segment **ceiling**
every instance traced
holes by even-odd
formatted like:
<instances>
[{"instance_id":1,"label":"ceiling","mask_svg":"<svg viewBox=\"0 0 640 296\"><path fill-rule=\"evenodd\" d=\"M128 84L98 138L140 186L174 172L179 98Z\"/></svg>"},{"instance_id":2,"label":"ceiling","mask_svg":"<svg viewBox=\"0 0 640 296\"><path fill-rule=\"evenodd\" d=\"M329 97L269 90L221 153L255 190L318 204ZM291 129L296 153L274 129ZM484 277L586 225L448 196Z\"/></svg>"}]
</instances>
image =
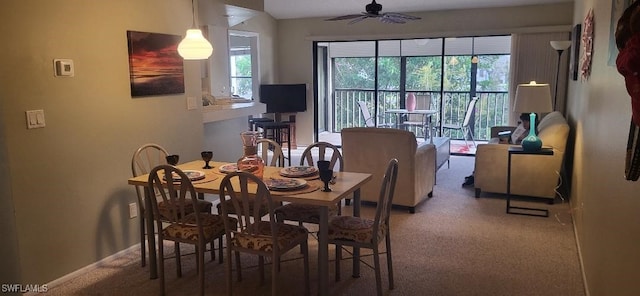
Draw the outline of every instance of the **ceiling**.
<instances>
[{"instance_id":1,"label":"ceiling","mask_svg":"<svg viewBox=\"0 0 640 296\"><path fill-rule=\"evenodd\" d=\"M365 10L365 5L371 3L371 0L264 0L264 10L276 19L308 18L311 17L333 17L348 14L357 14ZM383 5L382 13L387 12L412 12L442 10L482 8L515 6L569 2L573 2L573 0L376 0L377 3Z\"/></svg>"}]
</instances>

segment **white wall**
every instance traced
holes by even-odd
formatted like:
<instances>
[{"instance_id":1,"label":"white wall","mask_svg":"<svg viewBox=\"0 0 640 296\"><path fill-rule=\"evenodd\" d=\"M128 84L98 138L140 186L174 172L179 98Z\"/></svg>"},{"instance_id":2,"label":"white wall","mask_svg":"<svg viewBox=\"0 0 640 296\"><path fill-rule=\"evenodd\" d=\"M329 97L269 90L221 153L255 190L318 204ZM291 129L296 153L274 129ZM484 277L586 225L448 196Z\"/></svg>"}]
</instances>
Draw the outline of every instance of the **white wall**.
<instances>
[{"instance_id":1,"label":"white wall","mask_svg":"<svg viewBox=\"0 0 640 296\"><path fill-rule=\"evenodd\" d=\"M422 20L410 22L402 25L384 24L375 20L366 20L349 26L346 22L327 22L320 18L285 20L278 21L278 44L279 44L277 69L279 74L277 83L307 83L310 87L307 103L308 107L306 112L297 114L297 143L304 146L313 142L313 101L312 40L344 40L390 38L441 37L490 35L495 34L509 34L513 32L553 31L570 29L573 5L569 3L552 5L482 9L412 13L423 18Z\"/></svg>"},{"instance_id":2,"label":"white wall","mask_svg":"<svg viewBox=\"0 0 640 296\"><path fill-rule=\"evenodd\" d=\"M595 24L593 58L591 75L588 80L571 81L569 86L568 117L571 126L574 152L570 164L573 171L571 201L575 223L590 295L640 295L640 273L637 268L640 264L640 255L638 244L640 236L640 183L624 180L624 165L631 113L630 98L626 91L623 77L619 74L614 66L608 66L612 1L596 0L575 0L574 23L582 23L589 10L593 8Z\"/></svg>"},{"instance_id":3,"label":"white wall","mask_svg":"<svg viewBox=\"0 0 640 296\"><path fill-rule=\"evenodd\" d=\"M3 265L0 282L12 283L18 280L30 284L43 284L138 243L138 220L128 218L128 204L135 201L135 191L125 180L131 176L130 162L133 152L141 145L150 142L158 143L184 160L197 159L204 145L201 110L186 110L186 96L199 97L201 92L200 62L184 61L186 94L134 98L130 96L129 68L126 30L132 30L183 35L192 22L191 2L183 0L91 1L69 0L7 0L0 11L0 32L6 42L0 48L0 171L2 230L3 246L0 250ZM53 76L53 58L71 58L75 65L75 78L57 78ZM25 110L44 109L47 127L40 129L26 130ZM238 134L246 125L235 125Z\"/></svg>"}]
</instances>

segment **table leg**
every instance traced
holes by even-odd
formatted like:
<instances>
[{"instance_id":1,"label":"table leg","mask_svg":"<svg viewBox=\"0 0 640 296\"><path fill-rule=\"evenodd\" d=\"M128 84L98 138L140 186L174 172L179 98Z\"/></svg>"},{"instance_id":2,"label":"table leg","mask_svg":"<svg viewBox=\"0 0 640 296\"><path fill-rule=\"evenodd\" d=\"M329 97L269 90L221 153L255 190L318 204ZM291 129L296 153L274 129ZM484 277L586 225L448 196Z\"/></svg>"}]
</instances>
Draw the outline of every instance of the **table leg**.
<instances>
[{"instance_id":1,"label":"table leg","mask_svg":"<svg viewBox=\"0 0 640 296\"><path fill-rule=\"evenodd\" d=\"M318 239L319 243L318 248L318 271L319 275L318 286L318 291L319 295L328 295L328 272L328 263L329 259L328 254L328 207L322 206L320 209L320 215Z\"/></svg>"},{"instance_id":2,"label":"table leg","mask_svg":"<svg viewBox=\"0 0 640 296\"><path fill-rule=\"evenodd\" d=\"M361 277L360 276L360 248L358 248L354 247L353 252L353 272L352 277L357 278ZM353 216L356 217L360 217L360 190L359 188L354 192L353 199Z\"/></svg>"},{"instance_id":3,"label":"table leg","mask_svg":"<svg viewBox=\"0 0 640 296\"><path fill-rule=\"evenodd\" d=\"M148 248L150 276L150 279L157 279L157 260L156 255L155 230L153 218L153 211L151 202L152 198L151 193L146 185L144 188L145 204L145 215L147 230Z\"/></svg>"}]
</instances>

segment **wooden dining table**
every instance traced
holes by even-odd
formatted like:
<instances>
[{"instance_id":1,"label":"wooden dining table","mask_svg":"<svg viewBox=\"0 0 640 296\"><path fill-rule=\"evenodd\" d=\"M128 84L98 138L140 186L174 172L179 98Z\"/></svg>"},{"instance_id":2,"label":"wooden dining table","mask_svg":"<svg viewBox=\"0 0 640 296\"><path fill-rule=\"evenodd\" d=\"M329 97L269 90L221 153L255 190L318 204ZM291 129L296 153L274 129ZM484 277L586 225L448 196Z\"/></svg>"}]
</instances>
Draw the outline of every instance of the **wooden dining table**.
<instances>
[{"instance_id":1,"label":"wooden dining table","mask_svg":"<svg viewBox=\"0 0 640 296\"><path fill-rule=\"evenodd\" d=\"M372 179L372 175L367 173L343 172L336 172L335 183L330 185L332 191L324 192L320 186L298 191L272 191L273 200L278 201L320 206L321 210L318 237L318 295L328 295L328 282L329 274L328 265L329 261L328 250L328 212L329 207L338 203L343 199L353 197L353 216L360 216L360 190L361 186ZM198 160L176 165L183 170L197 170L205 173L205 178L192 182L195 190L200 196L200 198L204 198L204 194L218 194L221 180L226 175L218 169L229 162L209 162L213 169L203 169L204 161ZM155 240L153 214L151 210L146 210L147 237L149 249L149 266L151 279L157 278L157 256L155 250ZM155 198L149 198L150 193L147 187L148 174L128 179L128 185L143 186L145 193L145 209L151 209L151 201ZM279 171L283 168L265 166L264 178L279 178ZM359 277L360 273L359 266L359 249L354 249L353 260L353 277Z\"/></svg>"}]
</instances>

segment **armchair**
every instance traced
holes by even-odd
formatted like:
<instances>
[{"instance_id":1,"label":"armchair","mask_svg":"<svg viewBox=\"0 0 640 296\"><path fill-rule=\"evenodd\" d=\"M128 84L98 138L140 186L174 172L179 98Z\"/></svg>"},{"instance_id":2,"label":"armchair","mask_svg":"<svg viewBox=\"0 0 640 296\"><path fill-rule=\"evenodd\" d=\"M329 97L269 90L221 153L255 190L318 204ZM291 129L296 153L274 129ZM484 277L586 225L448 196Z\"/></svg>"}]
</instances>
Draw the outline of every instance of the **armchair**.
<instances>
[{"instance_id":1,"label":"armchair","mask_svg":"<svg viewBox=\"0 0 640 296\"><path fill-rule=\"evenodd\" d=\"M398 178L393 205L407 207L411 213L415 213L415 207L427 198L432 196L435 183L436 161L436 149L434 145L427 142L417 143L415 136L412 132L398 129L378 128L344 128L341 133L344 164L345 171L370 173L374 176L371 181L366 183L361 189L361 201L377 202L383 174L388 164L389 159L398 158Z\"/></svg>"},{"instance_id":2,"label":"armchair","mask_svg":"<svg viewBox=\"0 0 640 296\"><path fill-rule=\"evenodd\" d=\"M541 157L533 155L522 155L512 158L511 194L520 195L549 199L551 204L556 196L556 191L563 167L564 157L569 130L569 126L560 112L555 111L545 116L538 125L538 135L541 139L544 147L553 147L554 155L550 157ZM508 150L509 146L520 146L507 144L497 144L497 139L493 138L488 144L479 144L476 151L475 166L475 196L479 198L481 191L499 193L506 193L507 166ZM509 130L509 126L492 129L492 133L505 130Z\"/></svg>"}]
</instances>

